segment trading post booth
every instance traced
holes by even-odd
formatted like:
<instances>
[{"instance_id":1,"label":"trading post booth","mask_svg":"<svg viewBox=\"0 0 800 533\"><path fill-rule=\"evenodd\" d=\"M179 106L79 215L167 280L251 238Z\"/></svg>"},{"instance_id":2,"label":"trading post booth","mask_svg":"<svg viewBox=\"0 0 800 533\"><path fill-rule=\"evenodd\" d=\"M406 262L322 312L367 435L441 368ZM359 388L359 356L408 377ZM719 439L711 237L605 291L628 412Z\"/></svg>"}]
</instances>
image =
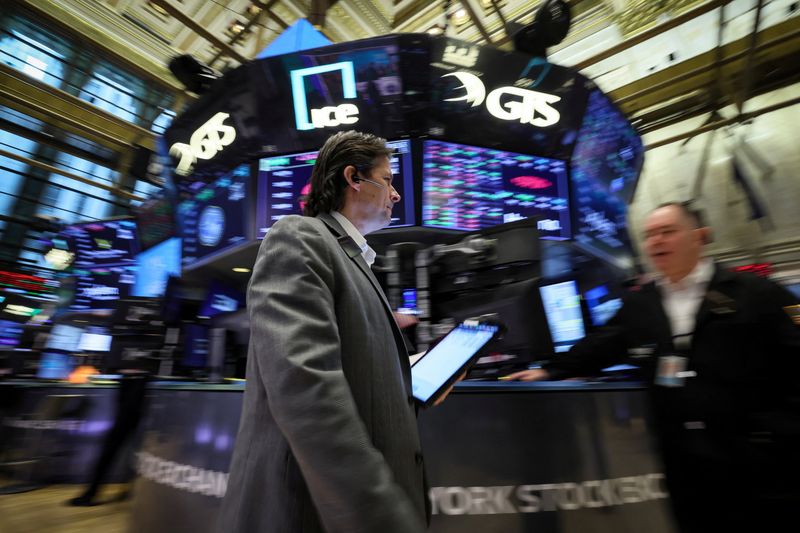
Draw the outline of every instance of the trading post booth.
<instances>
[{"instance_id":1,"label":"trading post booth","mask_svg":"<svg viewBox=\"0 0 800 533\"><path fill-rule=\"evenodd\" d=\"M163 140L163 155L175 199L183 278L210 279L215 265L232 266L231 257L253 259L259 242L279 218L300 212L317 151L333 132L352 128L384 137L395 150L392 165L401 202L396 205L390 227L368 237L380 256L375 269L395 308L418 314L421 322L410 340L423 348L446 323L477 311L501 310L511 327L505 341L473 376L486 380L462 382L442 406L422 412L419 417L433 512L431 531L672 532L661 468L649 431L650 420L643 388L627 374L610 374L599 381L529 384L492 381L506 361L525 364L558 355L617 310L623 281L633 270L633 255L627 234L626 207L633 195L643 158L641 138L620 111L594 83L576 71L529 55L422 33L378 37L252 61L224 75L171 125ZM139 457L132 526L135 531L211 531L223 496L241 408L242 384L155 383L151 391L151 408ZM213 303L241 313L243 285L237 291L214 290Z\"/></svg>"}]
</instances>

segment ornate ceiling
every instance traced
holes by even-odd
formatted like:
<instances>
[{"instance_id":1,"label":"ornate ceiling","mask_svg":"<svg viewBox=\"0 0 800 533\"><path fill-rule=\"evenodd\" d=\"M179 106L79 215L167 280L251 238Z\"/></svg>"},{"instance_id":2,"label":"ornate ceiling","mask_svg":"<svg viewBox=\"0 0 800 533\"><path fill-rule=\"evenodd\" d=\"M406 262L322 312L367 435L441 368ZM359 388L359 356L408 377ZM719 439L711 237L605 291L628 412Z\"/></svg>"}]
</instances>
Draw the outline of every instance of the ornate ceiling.
<instances>
[{"instance_id":1,"label":"ornate ceiling","mask_svg":"<svg viewBox=\"0 0 800 533\"><path fill-rule=\"evenodd\" d=\"M732 103L742 104L749 96L800 80L800 44L799 3L786 0L570 0L574 22L565 41L549 50L552 62L579 68L613 97L644 132ZM187 53L223 71L255 57L284 30L304 17L335 43L395 32L439 32L472 42L510 48L506 23L529 23L543 1L502 0L15 0L74 32L80 33L144 74L178 90L183 89L165 67L173 56Z\"/></svg>"}]
</instances>

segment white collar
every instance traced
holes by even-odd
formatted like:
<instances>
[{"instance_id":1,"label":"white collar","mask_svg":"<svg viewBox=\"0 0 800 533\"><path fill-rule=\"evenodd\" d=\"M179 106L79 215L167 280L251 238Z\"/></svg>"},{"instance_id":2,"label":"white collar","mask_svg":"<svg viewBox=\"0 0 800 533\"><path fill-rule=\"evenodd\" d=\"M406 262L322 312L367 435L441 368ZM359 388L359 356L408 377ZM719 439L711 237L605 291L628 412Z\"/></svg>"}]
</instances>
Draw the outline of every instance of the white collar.
<instances>
[{"instance_id":1,"label":"white collar","mask_svg":"<svg viewBox=\"0 0 800 533\"><path fill-rule=\"evenodd\" d=\"M659 276L656 280L656 284L660 287L672 291L685 289L690 287L699 286L706 287L710 282L714 273L714 262L708 259L701 258L691 272L686 276L680 280L674 283L670 282L665 276Z\"/></svg>"},{"instance_id":2,"label":"white collar","mask_svg":"<svg viewBox=\"0 0 800 533\"><path fill-rule=\"evenodd\" d=\"M375 260L376 254L374 250L369 246L365 238L348 218L338 211L331 211L330 214L342 227L345 231L353 240L361 250L362 256L370 268Z\"/></svg>"}]
</instances>

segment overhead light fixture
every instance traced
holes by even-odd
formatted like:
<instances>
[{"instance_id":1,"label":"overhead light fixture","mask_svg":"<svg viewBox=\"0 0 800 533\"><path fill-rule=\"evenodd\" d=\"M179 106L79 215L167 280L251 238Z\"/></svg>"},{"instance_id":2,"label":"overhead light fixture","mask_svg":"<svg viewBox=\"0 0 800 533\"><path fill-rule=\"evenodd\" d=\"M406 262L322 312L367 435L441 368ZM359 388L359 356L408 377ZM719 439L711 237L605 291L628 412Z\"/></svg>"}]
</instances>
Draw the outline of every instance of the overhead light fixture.
<instances>
[{"instance_id":1,"label":"overhead light fixture","mask_svg":"<svg viewBox=\"0 0 800 533\"><path fill-rule=\"evenodd\" d=\"M242 267L235 267L231 269L234 270L232 271L239 273L247 273L251 272L251 269L250 268Z\"/></svg>"},{"instance_id":2,"label":"overhead light fixture","mask_svg":"<svg viewBox=\"0 0 800 533\"><path fill-rule=\"evenodd\" d=\"M427 30L427 33L431 35L440 35L444 32L443 28L439 25L435 25Z\"/></svg>"},{"instance_id":3,"label":"overhead light fixture","mask_svg":"<svg viewBox=\"0 0 800 533\"><path fill-rule=\"evenodd\" d=\"M454 12L452 16L452 22L457 25L462 25L467 22L469 17L467 12L465 8L460 8Z\"/></svg>"},{"instance_id":4,"label":"overhead light fixture","mask_svg":"<svg viewBox=\"0 0 800 533\"><path fill-rule=\"evenodd\" d=\"M231 34L236 35L240 34L245 28L245 24L240 21L236 20L229 25L228 30Z\"/></svg>"}]
</instances>

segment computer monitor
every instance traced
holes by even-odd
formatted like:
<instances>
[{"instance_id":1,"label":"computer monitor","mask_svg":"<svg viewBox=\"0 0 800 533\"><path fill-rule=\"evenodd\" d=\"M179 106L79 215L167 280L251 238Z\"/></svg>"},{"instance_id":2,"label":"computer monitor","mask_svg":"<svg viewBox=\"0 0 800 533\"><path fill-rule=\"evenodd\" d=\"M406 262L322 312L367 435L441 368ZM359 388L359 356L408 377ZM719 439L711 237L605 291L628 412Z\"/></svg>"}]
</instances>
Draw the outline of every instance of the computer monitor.
<instances>
[{"instance_id":1,"label":"computer monitor","mask_svg":"<svg viewBox=\"0 0 800 533\"><path fill-rule=\"evenodd\" d=\"M112 337L105 328L90 327L81 334L78 344L77 349L81 351L94 352L109 352L111 345Z\"/></svg>"},{"instance_id":2,"label":"computer monitor","mask_svg":"<svg viewBox=\"0 0 800 533\"><path fill-rule=\"evenodd\" d=\"M413 287L408 289L402 289L400 307L398 307L397 312L404 314L414 315L418 314L418 307L417 290Z\"/></svg>"},{"instance_id":3,"label":"computer monitor","mask_svg":"<svg viewBox=\"0 0 800 533\"><path fill-rule=\"evenodd\" d=\"M204 368L207 364L209 352L209 348L208 327L196 324L186 324L183 329L184 341L184 347L183 357L181 362L184 367L191 368Z\"/></svg>"},{"instance_id":4,"label":"computer monitor","mask_svg":"<svg viewBox=\"0 0 800 533\"><path fill-rule=\"evenodd\" d=\"M319 152L314 151L261 158L259 162L256 208L256 237L261 240L276 221L288 215L302 214L306 198L310 190L310 178ZM393 185L401 197L401 201L394 206L390 227L401 227L414 225L414 196L411 141L406 140L388 141L386 146L395 151L390 160L393 177Z\"/></svg>"},{"instance_id":5,"label":"computer monitor","mask_svg":"<svg viewBox=\"0 0 800 533\"><path fill-rule=\"evenodd\" d=\"M40 379L62 380L67 378L74 367L71 355L64 353L45 350L42 354L39 363L36 376Z\"/></svg>"},{"instance_id":6,"label":"computer monitor","mask_svg":"<svg viewBox=\"0 0 800 533\"><path fill-rule=\"evenodd\" d=\"M506 329L502 336L487 345L487 353L492 354L501 354L512 357L502 360L504 364L510 364L521 367L531 362L549 358L553 352L553 346L538 289L539 283L538 279L528 279L520 281L465 290L459 293L437 294L432 297L432 314L437 322L450 318L456 323L465 319L495 312Z\"/></svg>"},{"instance_id":7,"label":"computer monitor","mask_svg":"<svg viewBox=\"0 0 800 533\"><path fill-rule=\"evenodd\" d=\"M74 269L75 279L75 296L69 308L72 311L86 312L101 311L114 311L117 300L128 296L135 282L136 269L134 265L99 266L85 270L81 268Z\"/></svg>"},{"instance_id":8,"label":"computer monitor","mask_svg":"<svg viewBox=\"0 0 800 533\"><path fill-rule=\"evenodd\" d=\"M613 297L609 291L608 286L604 284L588 290L584 292L584 301L586 302L591 322L593 326L600 326L604 325L615 315L622 305L622 299L618 297Z\"/></svg>"},{"instance_id":9,"label":"computer monitor","mask_svg":"<svg viewBox=\"0 0 800 533\"><path fill-rule=\"evenodd\" d=\"M167 191L163 190L146 200L139 206L134 209L139 237L139 249L143 251L155 246L176 235L175 207L172 199L168 196Z\"/></svg>"},{"instance_id":10,"label":"computer monitor","mask_svg":"<svg viewBox=\"0 0 800 533\"><path fill-rule=\"evenodd\" d=\"M12 349L20 344L20 340L24 332L24 328L22 324L16 322L5 320L0 320L0 350Z\"/></svg>"},{"instance_id":11,"label":"computer monitor","mask_svg":"<svg viewBox=\"0 0 800 533\"><path fill-rule=\"evenodd\" d=\"M800 299L800 282L794 282L796 283L792 283L786 284L784 285L786 289L790 291L797 299Z\"/></svg>"},{"instance_id":12,"label":"computer monitor","mask_svg":"<svg viewBox=\"0 0 800 533\"><path fill-rule=\"evenodd\" d=\"M138 248L135 221L128 219L113 219L73 224L66 227L58 235L67 241L70 249L75 253L73 268L87 270L102 267L121 265L132 265Z\"/></svg>"},{"instance_id":13,"label":"computer monitor","mask_svg":"<svg viewBox=\"0 0 800 533\"><path fill-rule=\"evenodd\" d=\"M140 253L136 257L136 269L135 280L130 294L135 297L158 297L163 296L169 276L181 276L181 238L173 237Z\"/></svg>"},{"instance_id":14,"label":"computer monitor","mask_svg":"<svg viewBox=\"0 0 800 533\"><path fill-rule=\"evenodd\" d=\"M188 269L198 266L211 257L231 248L245 243L248 238L248 190L250 179L250 164L244 164L220 176L208 184L198 182L189 184L184 192L185 198L178 205L177 211L180 222L182 245L182 267Z\"/></svg>"},{"instance_id":15,"label":"computer monitor","mask_svg":"<svg viewBox=\"0 0 800 533\"><path fill-rule=\"evenodd\" d=\"M643 147L641 139L635 129L609 98L598 90L591 92L572 156L570 167L570 176L572 192L572 210L574 214L574 237L576 242L616 266L624 270L633 270L632 250L627 225L627 210L633 196L643 161Z\"/></svg>"},{"instance_id":16,"label":"computer monitor","mask_svg":"<svg viewBox=\"0 0 800 533\"><path fill-rule=\"evenodd\" d=\"M576 280L569 280L563 282L540 286L540 293L555 352L559 353L568 351L574 344L585 336L585 329Z\"/></svg>"},{"instance_id":17,"label":"computer monitor","mask_svg":"<svg viewBox=\"0 0 800 533\"><path fill-rule=\"evenodd\" d=\"M45 343L44 347L45 351L61 351L71 353L77 350L79 341L84 330L82 328L65 324L58 324L53 326Z\"/></svg>"},{"instance_id":18,"label":"computer monitor","mask_svg":"<svg viewBox=\"0 0 800 533\"><path fill-rule=\"evenodd\" d=\"M233 312L244 306L245 300L245 296L242 292L227 286L216 280L212 280L209 286L207 295L200 307L198 311L198 318L209 318L222 313Z\"/></svg>"},{"instance_id":19,"label":"computer monitor","mask_svg":"<svg viewBox=\"0 0 800 533\"><path fill-rule=\"evenodd\" d=\"M540 239L564 240L571 238L567 168L564 161L549 158L433 140L423 142L422 205L422 226L463 231L472 231L522 219L536 218Z\"/></svg>"}]
</instances>

